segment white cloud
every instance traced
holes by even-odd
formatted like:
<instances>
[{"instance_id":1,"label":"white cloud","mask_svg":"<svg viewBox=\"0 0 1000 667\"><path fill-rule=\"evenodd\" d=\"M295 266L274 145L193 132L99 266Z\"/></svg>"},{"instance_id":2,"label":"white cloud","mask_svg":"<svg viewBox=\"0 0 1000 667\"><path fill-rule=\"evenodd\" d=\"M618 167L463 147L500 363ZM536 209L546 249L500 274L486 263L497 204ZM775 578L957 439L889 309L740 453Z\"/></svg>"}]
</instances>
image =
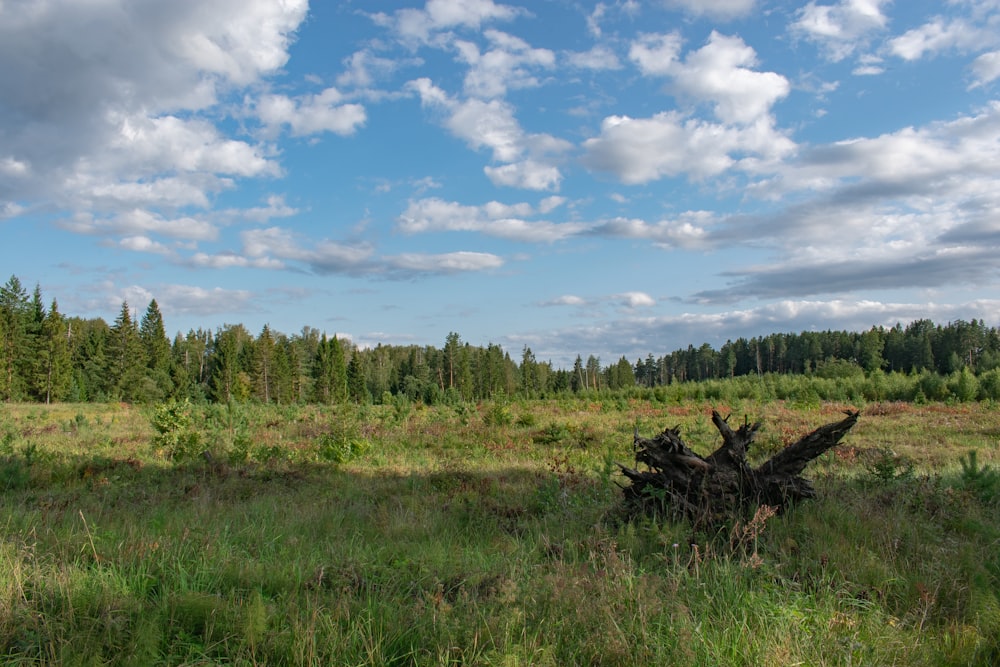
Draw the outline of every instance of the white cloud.
<instances>
[{"instance_id":1,"label":"white cloud","mask_svg":"<svg viewBox=\"0 0 1000 667\"><path fill-rule=\"evenodd\" d=\"M663 0L666 6L680 9L695 16L706 16L718 19L730 19L745 16L753 11L755 4L755 0Z\"/></svg>"},{"instance_id":2,"label":"white cloud","mask_svg":"<svg viewBox=\"0 0 1000 667\"><path fill-rule=\"evenodd\" d=\"M180 0L166 4L104 0L100 2L53 1L4 3L0 32L0 90L4 90L0 132L4 148L3 165L19 167L17 180L0 180L0 201L39 202L101 218L142 208L209 207L212 195L233 186L233 179L280 175L280 168L264 148L226 135L219 120L226 112L219 103L259 84L286 64L290 42L307 12L306 0Z\"/></svg>"},{"instance_id":3,"label":"white cloud","mask_svg":"<svg viewBox=\"0 0 1000 667\"><path fill-rule=\"evenodd\" d=\"M229 251L212 254L199 252L194 254L183 263L200 268L224 269L237 268L252 268L270 270L286 269L286 264L282 261L266 257L257 257L251 258Z\"/></svg>"},{"instance_id":4,"label":"white cloud","mask_svg":"<svg viewBox=\"0 0 1000 667\"><path fill-rule=\"evenodd\" d=\"M500 167L486 166L485 173L498 184L540 190L557 189L561 176L557 168L545 160L552 155L563 152L571 148L569 143L546 134L526 134L514 116L514 108L505 101L497 99L485 100L472 98L461 101L453 99L428 79L422 78L408 83L406 87L418 93L424 106L445 111L444 126L453 134L463 140L473 149L487 148L492 151L493 160L507 164ZM530 159L523 159L526 154L530 155Z\"/></svg>"},{"instance_id":5,"label":"white cloud","mask_svg":"<svg viewBox=\"0 0 1000 667\"><path fill-rule=\"evenodd\" d=\"M497 202L490 202L481 206L470 206L435 198L426 198L410 202L397 221L400 231L411 234L438 231L468 231L523 242L554 242L582 232L588 227L581 223L555 223L547 221L530 221L523 218L534 216L535 210L529 205L504 205ZM548 198L543 200L539 207L542 212L549 212L560 201Z\"/></svg>"},{"instance_id":6,"label":"white cloud","mask_svg":"<svg viewBox=\"0 0 1000 667\"><path fill-rule=\"evenodd\" d=\"M830 5L821 5L812 0L808 4L797 12L798 18L792 25L792 31L819 45L831 60L838 61L865 47L871 35L883 29L888 24L888 19L882 10L883 6L889 4L890 0L842 0Z\"/></svg>"},{"instance_id":7,"label":"white cloud","mask_svg":"<svg viewBox=\"0 0 1000 667\"><path fill-rule=\"evenodd\" d=\"M542 191L558 190L562 175L557 167L539 163L533 160L526 160L519 162L507 164L497 167L486 166L483 171L495 185Z\"/></svg>"},{"instance_id":8,"label":"white cloud","mask_svg":"<svg viewBox=\"0 0 1000 667\"><path fill-rule=\"evenodd\" d=\"M327 240L315 242L300 239L290 230L277 227L264 228L241 232L244 254L251 258L273 258L284 261L293 261L305 264L314 271L322 274L344 272L367 272L367 266L373 254L372 249L366 245L346 245Z\"/></svg>"},{"instance_id":9,"label":"white cloud","mask_svg":"<svg viewBox=\"0 0 1000 667\"><path fill-rule=\"evenodd\" d=\"M768 114L772 105L789 94L790 86L786 78L776 73L754 71L749 68L757 64L756 52L737 37L725 36L713 31L704 47L688 55L683 65L672 67L676 87L683 94L714 103L716 116L725 123L751 123Z\"/></svg>"},{"instance_id":10,"label":"white cloud","mask_svg":"<svg viewBox=\"0 0 1000 667\"><path fill-rule=\"evenodd\" d=\"M366 122L366 111L362 105L351 103L342 103L343 97L337 89L331 87L316 95L306 95L292 98L282 95L264 95L256 102L256 112L263 123L273 129L286 124L290 128L292 136L307 136L327 131L342 135L351 135Z\"/></svg>"},{"instance_id":11,"label":"white cloud","mask_svg":"<svg viewBox=\"0 0 1000 667\"><path fill-rule=\"evenodd\" d=\"M487 30L484 34L494 47L481 54L476 44L459 40L455 44L461 59L470 66L464 81L465 92L469 95L486 99L504 96L508 89L519 89L536 87L541 84L531 70L536 69L551 69L555 64L555 54L547 49L533 48L522 39L496 30Z\"/></svg>"},{"instance_id":12,"label":"white cloud","mask_svg":"<svg viewBox=\"0 0 1000 667\"><path fill-rule=\"evenodd\" d=\"M756 53L738 37L729 37L713 31L704 47L688 54L684 61L680 60L682 41L678 33L644 35L631 44L629 55L644 74L671 78L675 92L681 96L691 98L698 102L711 102L714 106L715 115L725 123L751 123L768 114L775 103L789 93L790 85L786 78L776 73L755 71L750 68L758 64Z\"/></svg>"},{"instance_id":13,"label":"white cloud","mask_svg":"<svg viewBox=\"0 0 1000 667\"><path fill-rule=\"evenodd\" d=\"M608 237L650 240L665 247L697 248L704 247L709 239L709 228L716 222L712 213L700 211L691 211L672 219L663 220L656 223L650 223L640 219L630 218L615 218L595 226L592 233Z\"/></svg>"},{"instance_id":14,"label":"white cloud","mask_svg":"<svg viewBox=\"0 0 1000 667\"><path fill-rule=\"evenodd\" d=\"M373 19L379 24L395 30L399 38L405 41L429 42L437 32L456 28L479 29L481 25L495 21L509 21L524 11L508 5L497 4L490 0L428 0L423 9L406 8L397 11L391 16L381 13L373 15Z\"/></svg>"},{"instance_id":15,"label":"white cloud","mask_svg":"<svg viewBox=\"0 0 1000 667\"><path fill-rule=\"evenodd\" d=\"M564 57L570 66L581 69L585 69L598 71L603 70L617 70L622 68L622 65L615 53L605 46L596 45L589 50L582 52L565 52Z\"/></svg>"},{"instance_id":16,"label":"white cloud","mask_svg":"<svg viewBox=\"0 0 1000 667\"><path fill-rule=\"evenodd\" d=\"M583 306L587 304L587 300L575 295L563 295L551 300L542 303L539 305L548 306Z\"/></svg>"},{"instance_id":17,"label":"white cloud","mask_svg":"<svg viewBox=\"0 0 1000 667\"><path fill-rule=\"evenodd\" d=\"M646 75L664 76L669 75L675 67L683 44L683 39L678 31L664 34L643 34L630 45L629 58L638 65L641 71Z\"/></svg>"},{"instance_id":18,"label":"white cloud","mask_svg":"<svg viewBox=\"0 0 1000 667\"><path fill-rule=\"evenodd\" d=\"M678 112L662 112L650 118L636 119L625 116L611 116L603 120L600 136L586 140L583 145L586 152L583 163L591 169L610 172L626 184L640 184L666 177L685 175L697 180L715 176L739 165L740 154L757 156L769 161L788 154L794 149L794 144L775 130L768 120L762 120L754 125L742 128L729 127L695 119L686 119Z\"/></svg>"},{"instance_id":19,"label":"white cloud","mask_svg":"<svg viewBox=\"0 0 1000 667\"><path fill-rule=\"evenodd\" d=\"M504 263L503 259L494 254L477 252L460 251L440 254L428 254L408 253L387 258L387 263L392 269L406 273L413 272L436 274L450 274L490 270L502 267Z\"/></svg>"},{"instance_id":20,"label":"white cloud","mask_svg":"<svg viewBox=\"0 0 1000 667\"><path fill-rule=\"evenodd\" d=\"M174 253L169 248L160 243L154 241L148 237L144 236L131 236L120 239L119 246L125 249L136 252L144 252L163 255L171 255Z\"/></svg>"},{"instance_id":21,"label":"white cloud","mask_svg":"<svg viewBox=\"0 0 1000 667\"><path fill-rule=\"evenodd\" d=\"M975 82L972 87L986 84L1000 78L1000 50L982 54L976 58L971 67L975 78Z\"/></svg>"},{"instance_id":22,"label":"white cloud","mask_svg":"<svg viewBox=\"0 0 1000 667\"><path fill-rule=\"evenodd\" d=\"M632 309L655 306L656 302L654 298L643 292L633 291L615 295L614 298L627 308Z\"/></svg>"},{"instance_id":23,"label":"white cloud","mask_svg":"<svg viewBox=\"0 0 1000 667\"><path fill-rule=\"evenodd\" d=\"M155 234L183 240L203 241L216 239L218 235L218 228L208 221L188 216L176 218L165 218L158 213L142 209L121 212L109 218L97 218L85 213L78 213L71 217L56 223L62 228L78 233L105 236L130 236Z\"/></svg>"},{"instance_id":24,"label":"white cloud","mask_svg":"<svg viewBox=\"0 0 1000 667\"><path fill-rule=\"evenodd\" d=\"M209 288L198 286L171 284L157 285L153 291L142 290L149 295L146 302L155 295L159 307L164 316L187 314L215 317L222 313L230 313L243 312L252 307L252 302L256 295L248 290L236 290L217 287Z\"/></svg>"},{"instance_id":25,"label":"white cloud","mask_svg":"<svg viewBox=\"0 0 1000 667\"><path fill-rule=\"evenodd\" d=\"M995 31L971 26L961 19L947 21L939 17L923 25L889 41L888 45L890 52L899 57L909 61L920 59L927 54L931 55L951 49L968 50L979 48L985 44L996 44Z\"/></svg>"}]
</instances>

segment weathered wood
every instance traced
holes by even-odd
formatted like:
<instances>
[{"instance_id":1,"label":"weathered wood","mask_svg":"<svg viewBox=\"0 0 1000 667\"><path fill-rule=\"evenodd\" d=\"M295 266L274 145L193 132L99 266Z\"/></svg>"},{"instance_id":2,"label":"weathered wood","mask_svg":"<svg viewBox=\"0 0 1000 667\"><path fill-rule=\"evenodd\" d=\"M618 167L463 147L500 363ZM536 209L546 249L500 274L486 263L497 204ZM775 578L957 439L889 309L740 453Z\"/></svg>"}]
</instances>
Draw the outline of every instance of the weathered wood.
<instances>
[{"instance_id":1,"label":"weathered wood","mask_svg":"<svg viewBox=\"0 0 1000 667\"><path fill-rule=\"evenodd\" d=\"M675 516L687 518L698 524L711 523L746 514L764 503L781 510L798 500L816 497L811 481L800 476L809 462L837 444L857 422L859 411L848 411L845 420L823 426L804 436L754 470L747 461L747 453L762 423L746 421L735 431L717 411L713 411L712 420L723 441L720 447L708 457L700 457L683 442L679 427L669 428L652 438L641 438L636 430L633 443L636 464L644 465L648 470L640 470L619 464L622 473L632 484L622 487L627 506L633 511L665 511Z\"/></svg>"}]
</instances>

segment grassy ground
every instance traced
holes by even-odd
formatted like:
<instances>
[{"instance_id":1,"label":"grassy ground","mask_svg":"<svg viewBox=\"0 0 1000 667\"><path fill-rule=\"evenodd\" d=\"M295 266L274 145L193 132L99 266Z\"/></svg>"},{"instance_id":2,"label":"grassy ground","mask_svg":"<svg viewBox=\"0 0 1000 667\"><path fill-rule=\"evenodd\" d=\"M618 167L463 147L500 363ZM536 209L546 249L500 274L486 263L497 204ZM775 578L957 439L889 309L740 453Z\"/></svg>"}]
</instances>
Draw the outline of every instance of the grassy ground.
<instances>
[{"instance_id":1,"label":"grassy ground","mask_svg":"<svg viewBox=\"0 0 1000 667\"><path fill-rule=\"evenodd\" d=\"M679 423L685 440L703 454L717 446L710 409L765 421L756 455L762 459L814 428L839 419L844 405L664 405L618 398L428 407L405 404L360 408L214 406L171 412L120 405L6 405L0 408L0 658L5 664L527 665L992 665L1000 662L1000 451L1000 410L984 405L869 404L843 445L808 467L821 497L774 518L760 511L756 519L707 535L667 521L616 521L619 493L614 461L630 462L632 428L647 436Z\"/></svg>"}]
</instances>

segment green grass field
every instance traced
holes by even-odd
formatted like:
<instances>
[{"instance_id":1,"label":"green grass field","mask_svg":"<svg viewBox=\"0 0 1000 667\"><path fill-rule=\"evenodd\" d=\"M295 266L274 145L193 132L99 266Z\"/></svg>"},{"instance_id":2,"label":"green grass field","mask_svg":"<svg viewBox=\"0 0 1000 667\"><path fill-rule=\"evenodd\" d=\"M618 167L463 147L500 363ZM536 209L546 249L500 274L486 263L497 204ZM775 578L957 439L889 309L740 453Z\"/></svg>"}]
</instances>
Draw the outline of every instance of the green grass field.
<instances>
[{"instance_id":1,"label":"green grass field","mask_svg":"<svg viewBox=\"0 0 1000 667\"><path fill-rule=\"evenodd\" d=\"M705 455L718 446L710 409L765 421L752 459L760 460L822 424L839 420L846 405L659 403L595 397L428 407L411 404L339 408L246 406L3 405L0 411L0 662L13 665L992 665L1000 663L1000 415L993 405L869 404L843 444L806 468L821 496L778 516L734 524L709 535L654 518L621 521L615 461L630 463L633 427L647 436L679 423L686 442Z\"/></svg>"}]
</instances>

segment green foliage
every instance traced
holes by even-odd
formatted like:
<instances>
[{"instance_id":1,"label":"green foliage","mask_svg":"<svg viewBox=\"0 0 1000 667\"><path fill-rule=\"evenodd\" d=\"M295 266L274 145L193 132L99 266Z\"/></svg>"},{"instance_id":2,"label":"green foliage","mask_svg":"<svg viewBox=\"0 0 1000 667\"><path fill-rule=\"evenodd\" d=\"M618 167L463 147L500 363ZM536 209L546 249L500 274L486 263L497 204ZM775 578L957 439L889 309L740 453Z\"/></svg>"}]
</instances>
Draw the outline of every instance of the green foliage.
<instances>
[{"instance_id":1,"label":"green foliage","mask_svg":"<svg viewBox=\"0 0 1000 667\"><path fill-rule=\"evenodd\" d=\"M318 440L318 453L320 460L341 464L349 462L364 456L371 448L371 443L366 439L354 437L345 437L334 434L325 434Z\"/></svg>"},{"instance_id":2,"label":"green foliage","mask_svg":"<svg viewBox=\"0 0 1000 667\"><path fill-rule=\"evenodd\" d=\"M1000 500L1000 473L988 466L982 466L978 463L976 450L970 450L966 455L960 459L961 469L961 486L972 493L980 500L985 503L995 503Z\"/></svg>"},{"instance_id":3,"label":"green foliage","mask_svg":"<svg viewBox=\"0 0 1000 667\"><path fill-rule=\"evenodd\" d=\"M513 416L508 402L504 396L501 395L489 402L483 416L483 421L487 426L496 427L501 427L508 426L513 423Z\"/></svg>"},{"instance_id":4,"label":"green foliage","mask_svg":"<svg viewBox=\"0 0 1000 667\"><path fill-rule=\"evenodd\" d=\"M187 400L179 401L172 399L155 407L150 422L155 431L152 440L153 447L162 452L170 459L177 462L192 460L203 452L201 433L194 428L191 403Z\"/></svg>"},{"instance_id":5,"label":"green foliage","mask_svg":"<svg viewBox=\"0 0 1000 667\"><path fill-rule=\"evenodd\" d=\"M874 457L866 466L867 471L874 480L883 484L912 478L914 473L914 462L907 457L898 455L888 450L881 450L876 453Z\"/></svg>"}]
</instances>

